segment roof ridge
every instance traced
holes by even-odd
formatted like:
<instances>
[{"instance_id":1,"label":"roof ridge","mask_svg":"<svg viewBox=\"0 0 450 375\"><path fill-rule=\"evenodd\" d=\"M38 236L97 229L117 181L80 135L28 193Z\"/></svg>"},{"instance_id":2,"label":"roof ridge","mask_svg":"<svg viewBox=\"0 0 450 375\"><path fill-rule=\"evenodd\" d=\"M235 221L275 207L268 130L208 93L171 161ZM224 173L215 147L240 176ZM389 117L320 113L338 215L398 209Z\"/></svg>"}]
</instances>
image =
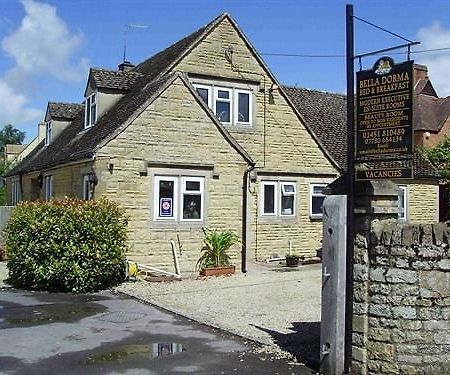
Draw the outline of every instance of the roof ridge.
<instances>
[{"instance_id":1,"label":"roof ridge","mask_svg":"<svg viewBox=\"0 0 450 375\"><path fill-rule=\"evenodd\" d=\"M303 90L313 92L315 92L323 94L328 94L338 96L345 98L348 96L345 94L334 92L324 90L314 89L303 87L292 86L283 84L282 83L282 87L289 89L299 90Z\"/></svg>"}]
</instances>

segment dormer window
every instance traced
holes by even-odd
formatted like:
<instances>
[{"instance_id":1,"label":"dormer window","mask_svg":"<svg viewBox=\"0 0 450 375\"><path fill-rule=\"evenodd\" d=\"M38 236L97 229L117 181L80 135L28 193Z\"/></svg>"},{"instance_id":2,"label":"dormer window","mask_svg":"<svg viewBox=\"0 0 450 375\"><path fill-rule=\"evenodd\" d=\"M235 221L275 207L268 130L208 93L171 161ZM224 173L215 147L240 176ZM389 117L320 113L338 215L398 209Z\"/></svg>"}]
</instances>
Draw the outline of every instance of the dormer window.
<instances>
[{"instance_id":1,"label":"dormer window","mask_svg":"<svg viewBox=\"0 0 450 375\"><path fill-rule=\"evenodd\" d=\"M52 140L52 129L53 125L51 120L47 122L46 123L45 143L45 146L48 146Z\"/></svg>"},{"instance_id":2,"label":"dormer window","mask_svg":"<svg viewBox=\"0 0 450 375\"><path fill-rule=\"evenodd\" d=\"M93 94L86 98L85 107L85 128L88 128L94 125L96 121L97 111L97 104L96 93L94 92Z\"/></svg>"}]
</instances>

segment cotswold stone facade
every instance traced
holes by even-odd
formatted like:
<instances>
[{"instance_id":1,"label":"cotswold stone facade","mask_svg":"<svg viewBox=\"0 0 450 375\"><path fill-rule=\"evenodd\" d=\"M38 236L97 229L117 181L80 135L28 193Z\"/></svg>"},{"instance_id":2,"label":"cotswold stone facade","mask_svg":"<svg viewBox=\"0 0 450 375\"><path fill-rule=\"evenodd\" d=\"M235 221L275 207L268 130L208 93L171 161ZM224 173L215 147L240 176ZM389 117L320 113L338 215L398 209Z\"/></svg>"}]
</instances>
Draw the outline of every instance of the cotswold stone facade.
<instances>
[{"instance_id":1,"label":"cotswold stone facade","mask_svg":"<svg viewBox=\"0 0 450 375\"><path fill-rule=\"evenodd\" d=\"M402 225L390 220L373 222L372 230L364 234L360 232L356 239L354 272L353 321L353 356L352 373L359 374L448 374L450 369L450 226L446 223L423 225Z\"/></svg>"}]
</instances>

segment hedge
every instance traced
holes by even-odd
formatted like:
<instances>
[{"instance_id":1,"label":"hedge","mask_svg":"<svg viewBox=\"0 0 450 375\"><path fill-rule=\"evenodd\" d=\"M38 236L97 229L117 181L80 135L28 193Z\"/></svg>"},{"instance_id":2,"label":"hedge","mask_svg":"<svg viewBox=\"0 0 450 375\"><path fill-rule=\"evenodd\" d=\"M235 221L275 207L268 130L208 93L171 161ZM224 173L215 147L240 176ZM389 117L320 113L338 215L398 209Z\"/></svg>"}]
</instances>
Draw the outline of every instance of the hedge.
<instances>
[{"instance_id":1,"label":"hedge","mask_svg":"<svg viewBox=\"0 0 450 375\"><path fill-rule=\"evenodd\" d=\"M6 264L9 271L9 282L12 286L24 289L84 293L107 288L123 281L127 238L126 233L127 218L117 204L107 200L89 201L74 199L66 199L60 201L54 200L47 202L22 202L15 208L5 228L6 250Z\"/></svg>"}]
</instances>

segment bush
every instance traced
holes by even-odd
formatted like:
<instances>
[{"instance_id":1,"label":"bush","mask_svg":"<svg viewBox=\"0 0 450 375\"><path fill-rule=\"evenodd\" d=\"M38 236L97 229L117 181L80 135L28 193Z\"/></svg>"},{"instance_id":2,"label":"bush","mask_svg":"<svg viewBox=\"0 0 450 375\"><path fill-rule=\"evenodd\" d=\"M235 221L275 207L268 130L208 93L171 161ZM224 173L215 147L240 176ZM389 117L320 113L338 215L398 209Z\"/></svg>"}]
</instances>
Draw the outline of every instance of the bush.
<instances>
[{"instance_id":1,"label":"bush","mask_svg":"<svg viewBox=\"0 0 450 375\"><path fill-rule=\"evenodd\" d=\"M126 246L126 230L127 220L123 212L116 204L104 199L97 201L87 201L72 199L66 199L61 201L39 202L23 202L14 209L5 229L6 245L6 259L9 276L8 282L15 287L34 290L59 291L79 293L95 291L123 282Z\"/></svg>"}]
</instances>

